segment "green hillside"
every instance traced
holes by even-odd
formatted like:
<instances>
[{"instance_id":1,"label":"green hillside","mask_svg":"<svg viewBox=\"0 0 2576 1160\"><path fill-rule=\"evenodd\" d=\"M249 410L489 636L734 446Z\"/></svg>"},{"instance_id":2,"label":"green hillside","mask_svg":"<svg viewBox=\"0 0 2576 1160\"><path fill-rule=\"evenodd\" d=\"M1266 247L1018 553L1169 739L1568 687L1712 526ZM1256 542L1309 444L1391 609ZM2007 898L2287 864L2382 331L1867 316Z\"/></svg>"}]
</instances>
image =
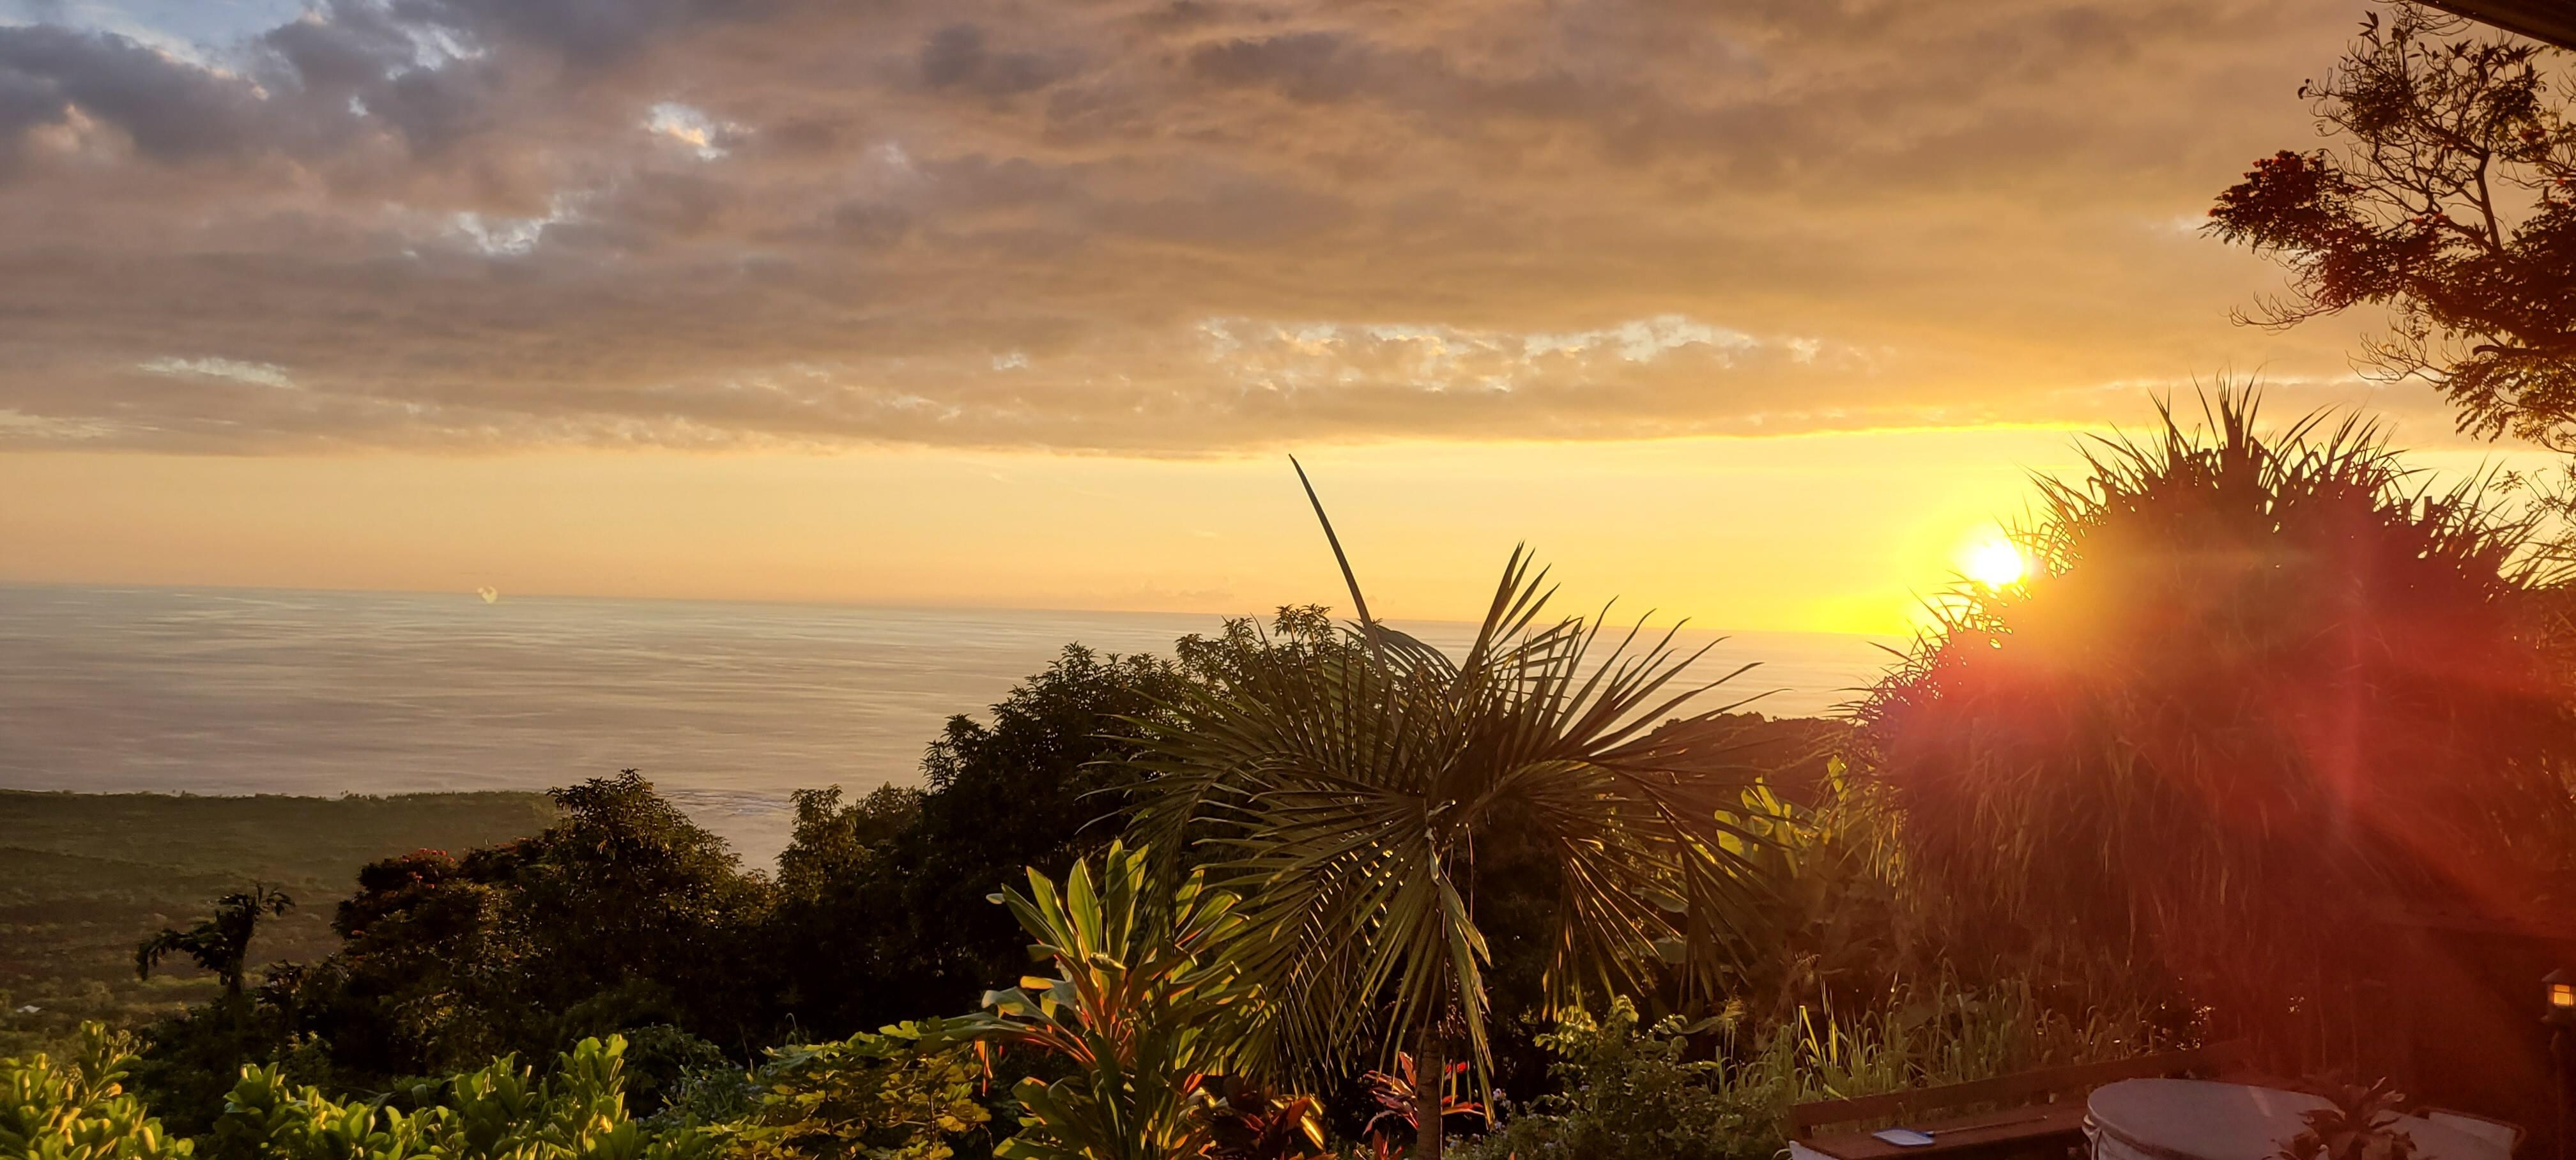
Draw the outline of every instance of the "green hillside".
<instances>
[{"instance_id":1,"label":"green hillside","mask_svg":"<svg viewBox=\"0 0 2576 1160\"><path fill-rule=\"evenodd\" d=\"M68 1031L84 1018L130 1021L205 999L215 991L213 979L176 960L149 982L136 980L131 959L136 943L164 925L184 925L203 915L214 897L254 881L280 886L300 904L294 912L262 930L254 961L320 958L334 946L330 910L351 888L355 871L368 861L421 848L460 850L532 834L554 817L551 802L536 793L472 793L330 798L48 793L0 790L0 1056Z\"/></svg>"}]
</instances>

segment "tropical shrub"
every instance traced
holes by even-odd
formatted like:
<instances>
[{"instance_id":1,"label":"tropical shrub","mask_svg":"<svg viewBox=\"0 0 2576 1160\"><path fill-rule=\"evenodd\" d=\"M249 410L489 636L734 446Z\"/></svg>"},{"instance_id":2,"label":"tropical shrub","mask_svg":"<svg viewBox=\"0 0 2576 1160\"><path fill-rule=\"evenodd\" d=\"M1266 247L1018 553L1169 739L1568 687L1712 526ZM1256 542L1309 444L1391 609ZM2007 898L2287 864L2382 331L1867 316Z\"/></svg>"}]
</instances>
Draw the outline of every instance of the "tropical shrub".
<instances>
[{"instance_id":1,"label":"tropical shrub","mask_svg":"<svg viewBox=\"0 0 2576 1160\"><path fill-rule=\"evenodd\" d=\"M121 1081L135 1060L133 1041L93 1023L85 1027L79 1055L60 1063L45 1055L0 1061L0 1155L48 1160L169 1160L191 1156L222 1160L712 1160L718 1142L712 1133L692 1126L652 1129L628 1116L623 1097L622 1039L586 1040L559 1058L553 1073L542 1078L506 1057L478 1070L418 1085L398 1099L338 1100L311 1086L292 1085L278 1066L245 1068L211 1134L192 1142L169 1134Z\"/></svg>"},{"instance_id":2,"label":"tropical shrub","mask_svg":"<svg viewBox=\"0 0 2576 1160\"><path fill-rule=\"evenodd\" d=\"M713 1043L669 1024L648 1024L619 1032L627 1045L623 1055L623 1074L630 1107L639 1115L657 1115L679 1095L681 1086L692 1074L735 1068L725 1052Z\"/></svg>"},{"instance_id":3,"label":"tropical shrub","mask_svg":"<svg viewBox=\"0 0 2576 1160\"><path fill-rule=\"evenodd\" d=\"M1865 747L1899 808L1908 872L1956 905L1964 944L2018 945L2054 959L2100 956L2145 965L2215 1012L2222 1034L2252 1033L2274 1046L2311 1041L2348 990L2348 963L2368 957L2346 938L2373 909L2414 904L2488 910L2524 907L2576 837L2566 777L2576 757L2576 701L2537 621L2535 587L2552 577L2525 550L2530 525L2496 513L2475 481L2437 492L2408 476L2371 426L2306 419L2275 435L2257 434L2252 396L2221 393L2205 430L2185 432L2169 412L2156 438L2101 443L2080 481L2042 481L2043 511L2019 536L2036 572L2020 585L1959 589L1939 625L1861 708Z\"/></svg>"},{"instance_id":4,"label":"tropical shrub","mask_svg":"<svg viewBox=\"0 0 2576 1160\"><path fill-rule=\"evenodd\" d=\"M585 1040L559 1058L554 1072L541 1078L506 1055L482 1069L419 1085L407 1094L408 1112L389 1099L341 1101L312 1088L289 1085L274 1066L246 1069L203 1154L222 1160L699 1160L714 1157L717 1143L709 1133L689 1127L657 1130L629 1117L623 1098L623 1039Z\"/></svg>"},{"instance_id":5,"label":"tropical shrub","mask_svg":"<svg viewBox=\"0 0 2576 1160\"><path fill-rule=\"evenodd\" d=\"M994 1046L1025 1049L1063 1064L1067 1073L1057 1079L1025 1078L1013 1092L1023 1108L1023 1130L995 1152L1013 1160L1172 1160L1210 1155L1216 1144L1210 1082L1236 1058L1256 996L1214 950L1241 931L1234 895L1206 888L1203 873L1193 872L1176 890L1160 895L1150 889L1147 854L1112 843L1095 878L1089 862L1074 865L1062 890L1035 869L1028 872L1029 893L1007 890L995 895L1033 940L1029 954L1054 968L1054 977L1024 977L1019 987L988 992L976 1038Z\"/></svg>"},{"instance_id":6,"label":"tropical shrub","mask_svg":"<svg viewBox=\"0 0 2576 1160\"><path fill-rule=\"evenodd\" d=\"M1602 1015L1571 1009L1539 1041L1554 1058L1559 1091L1505 1110L1497 1130L1461 1149L1468 1160L1770 1160L1785 1148L1783 1121L1791 1105L1980 1079L2026 1069L2131 1055L2150 1046L2148 1027L2138 1013L2095 1009L2078 1017L2052 1011L2023 983L1969 991L1946 982L1927 988L1898 988L1885 1008L1838 1019L1829 1006L1807 1006L1787 1020L1757 1024L1737 1005L1694 1023L1668 1016L1642 1031L1634 1004L1616 998Z\"/></svg>"},{"instance_id":7,"label":"tropical shrub","mask_svg":"<svg viewBox=\"0 0 2576 1160\"><path fill-rule=\"evenodd\" d=\"M1774 1092L1727 1084L1725 1063L1709 1058L1693 1059L1689 1037L1680 1019L1668 1018L1641 1032L1634 1004L1621 997L1599 1018L1578 1007L1565 1012L1538 1043L1552 1055L1561 1090L1506 1113L1498 1130L1461 1149L1467 1160L1596 1157L1606 1160L1716 1160L1769 1155L1778 1148Z\"/></svg>"},{"instance_id":8,"label":"tropical shrub","mask_svg":"<svg viewBox=\"0 0 2576 1160\"><path fill-rule=\"evenodd\" d=\"M0 1156L66 1160L172 1160L193 1155L193 1144L166 1131L124 1082L134 1059L132 1039L93 1022L83 1027L77 1053L59 1060L47 1054L0 1060Z\"/></svg>"},{"instance_id":9,"label":"tropical shrub","mask_svg":"<svg viewBox=\"0 0 2576 1160\"><path fill-rule=\"evenodd\" d=\"M1363 1134L1384 1151L1403 1147L1397 1141L1419 1139L1423 1109L1437 1106L1444 1128L1464 1119L1480 1127L1489 1121L1488 1106L1467 1096L1465 1086L1469 1065L1463 1062L1452 1063L1439 1074L1426 1079L1411 1054L1399 1051L1391 1069L1370 1071L1361 1076L1361 1085L1377 1109L1364 1126Z\"/></svg>"},{"instance_id":10,"label":"tropical shrub","mask_svg":"<svg viewBox=\"0 0 2576 1160\"><path fill-rule=\"evenodd\" d=\"M2302 1131L2285 1141L2270 1160L2411 1160L2418 1154L2411 1134L2405 1126L2407 1097L2383 1079L2369 1085L2329 1084L2323 1094L2328 1104L2302 1112Z\"/></svg>"},{"instance_id":11,"label":"tropical shrub","mask_svg":"<svg viewBox=\"0 0 2576 1160\"><path fill-rule=\"evenodd\" d=\"M1941 949L1906 887L1886 794L1874 782L1853 776L1843 758L1827 758L1809 783L1775 788L1767 771L1764 782L1744 789L1742 804L1728 814L1733 823L1761 837L1742 850L1746 877L1760 885L1732 953L1728 999L1756 1023L1793 1018L1820 995L1843 997L1856 1003L1893 994L1903 979L1932 969Z\"/></svg>"},{"instance_id":12,"label":"tropical shrub","mask_svg":"<svg viewBox=\"0 0 2576 1160\"><path fill-rule=\"evenodd\" d=\"M743 1160L948 1160L956 1140L993 1118L977 1096L984 1069L950 1023L935 1019L892 1026L832 1043L774 1049L767 1063L750 1077L754 1094L742 1124L720 1130L730 1146L725 1155Z\"/></svg>"},{"instance_id":13,"label":"tropical shrub","mask_svg":"<svg viewBox=\"0 0 2576 1160\"><path fill-rule=\"evenodd\" d=\"M1080 858L1096 856L1121 830L1136 774L1125 762L1137 752L1135 720L1157 716L1191 686L1222 687L1271 651L1331 646L1330 623L1320 608L1280 608L1267 635L1249 619L1229 619L1218 634L1181 637L1169 658L1104 653L1070 644L1044 669L1017 684L980 719L953 716L923 754L920 787L886 785L848 802L837 787L797 793L794 839L780 859L776 906L769 923L780 1001L801 1028L831 1036L970 1007L994 981L1015 978L1025 961L1025 937L1007 913L981 901L1031 868L1060 877Z\"/></svg>"},{"instance_id":14,"label":"tropical shrub","mask_svg":"<svg viewBox=\"0 0 2576 1160\"><path fill-rule=\"evenodd\" d=\"M1212 1098L1205 1111L1210 1124L1212 1143L1207 1154L1214 1160L1320 1160L1325 1143L1322 1101L1311 1095L1283 1096L1257 1082L1241 1076L1219 1076L1206 1087Z\"/></svg>"},{"instance_id":15,"label":"tropical shrub","mask_svg":"<svg viewBox=\"0 0 2576 1160\"><path fill-rule=\"evenodd\" d=\"M1509 829L1545 855L1529 867L1553 898L1546 915L1547 989L1558 1000L1589 986L1616 992L1653 990L1666 963L1683 963L1698 994L1718 992L1727 934L1753 909L1742 851L1760 837L1732 822L1750 775L1689 764L1648 732L1698 690L1674 685L1687 662L1663 639L1631 654L1628 639L1603 654L1590 651L1598 627L1580 618L1547 619L1545 575L1516 550L1468 650L1458 659L1371 619L1355 578L1350 580L1357 620L1337 648L1271 652L1221 688L1191 689L1170 715L1146 723L1148 785L1139 832L1158 848L1175 849L1192 833L1219 858L1220 884L1242 892L1246 934L1228 952L1268 1000L1262 1062L1292 1077L1319 1079L1375 1040L1382 1060L1409 1041L1424 1070L1444 1073L1453 1036L1482 1074L1489 1072L1491 1032L1484 975L1494 958L1475 911L1478 840ZM1422 1160L1437 1160L1440 1115L1428 1106L1420 1114Z\"/></svg>"}]
</instances>

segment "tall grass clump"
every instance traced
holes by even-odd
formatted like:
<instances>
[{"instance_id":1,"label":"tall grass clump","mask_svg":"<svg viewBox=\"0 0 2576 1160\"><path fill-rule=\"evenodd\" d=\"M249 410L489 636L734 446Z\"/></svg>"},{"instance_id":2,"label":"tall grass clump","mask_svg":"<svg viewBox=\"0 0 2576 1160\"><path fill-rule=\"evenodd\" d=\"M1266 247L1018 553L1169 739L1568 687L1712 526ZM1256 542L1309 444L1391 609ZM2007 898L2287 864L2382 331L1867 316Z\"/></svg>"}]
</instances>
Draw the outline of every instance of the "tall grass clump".
<instances>
[{"instance_id":1,"label":"tall grass clump","mask_svg":"<svg viewBox=\"0 0 2576 1160\"><path fill-rule=\"evenodd\" d=\"M1923 895L1952 900L1957 948L2129 965L2156 976L2227 1034L2251 1033L2276 1050L2315 1044L2350 998L2371 917L2394 908L2521 909L2565 856L2576 827L2565 780L2576 753L2566 669L2541 630L2540 595L2562 577L2532 549L2532 523L2499 510L2481 478L2439 488L2401 466L2373 425L2311 416L2271 435L2257 431L2254 396L2222 391L2192 431L2167 411L2150 438L2096 441L2082 479L2040 481L2041 509L2017 535L2033 571L2014 586L1960 588L1941 608L1941 621L1860 706L1864 755L1902 813L1900 844Z\"/></svg>"}]
</instances>

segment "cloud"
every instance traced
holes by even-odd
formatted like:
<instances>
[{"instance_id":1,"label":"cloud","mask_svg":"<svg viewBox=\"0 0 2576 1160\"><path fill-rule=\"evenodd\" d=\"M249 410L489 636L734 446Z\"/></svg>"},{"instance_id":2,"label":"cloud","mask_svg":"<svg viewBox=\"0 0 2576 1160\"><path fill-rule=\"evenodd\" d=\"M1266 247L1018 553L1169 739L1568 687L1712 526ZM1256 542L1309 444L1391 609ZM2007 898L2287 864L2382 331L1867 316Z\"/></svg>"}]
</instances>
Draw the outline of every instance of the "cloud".
<instances>
[{"instance_id":1,"label":"cloud","mask_svg":"<svg viewBox=\"0 0 2576 1160\"><path fill-rule=\"evenodd\" d=\"M161 357L138 364L140 370L162 375L211 377L290 390L295 385L285 369L272 364L245 362L217 357L182 358Z\"/></svg>"},{"instance_id":2,"label":"cloud","mask_svg":"<svg viewBox=\"0 0 2576 1160\"><path fill-rule=\"evenodd\" d=\"M6 117L20 129L67 121L76 108L83 116L117 127L148 160L173 161L238 151L258 128L257 95L244 83L121 36L90 36L47 25L0 29L0 92L8 92Z\"/></svg>"},{"instance_id":3,"label":"cloud","mask_svg":"<svg viewBox=\"0 0 2576 1160\"><path fill-rule=\"evenodd\" d=\"M711 447L889 442L1187 455L1295 441L1399 437L1586 438L2094 417L2104 386L2258 370L2316 394L2433 407L2428 395L2353 394L2343 352L2368 319L2278 337L2228 326L2224 312L2278 279L2258 262L2178 228L2254 156L2305 137L2295 85L2338 51L2352 14L2341 0L2014 0L1931 4L1493 0L1405 8L1259 0L1030 5L1011 0L328 0L286 20L187 43L55 20L0 27L0 404L0 442L263 452L346 446L487 449L569 444Z\"/></svg>"},{"instance_id":4,"label":"cloud","mask_svg":"<svg viewBox=\"0 0 2576 1160\"><path fill-rule=\"evenodd\" d=\"M727 154L729 141L743 134L741 127L715 121L702 110L677 102L665 101L651 106L643 126L647 131L687 147L701 160L715 160Z\"/></svg>"}]
</instances>

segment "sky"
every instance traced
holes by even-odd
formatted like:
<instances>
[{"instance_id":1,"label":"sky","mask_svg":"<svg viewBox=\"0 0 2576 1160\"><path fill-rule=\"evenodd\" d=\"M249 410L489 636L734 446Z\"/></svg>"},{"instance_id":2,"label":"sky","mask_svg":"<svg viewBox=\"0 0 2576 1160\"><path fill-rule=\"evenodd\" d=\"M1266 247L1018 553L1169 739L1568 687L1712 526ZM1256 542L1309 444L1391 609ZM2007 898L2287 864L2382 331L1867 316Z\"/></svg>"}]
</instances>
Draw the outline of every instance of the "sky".
<instances>
[{"instance_id":1,"label":"sky","mask_svg":"<svg viewBox=\"0 0 2576 1160\"><path fill-rule=\"evenodd\" d=\"M2231 324L2281 273L2196 231L2207 205L2258 156L2315 140L2298 84L2328 66L2369 6L2356 0L1465 0L1433 5L1335 0L0 0L0 580L359 588L1247 612L1287 602L1346 603L1286 457L1306 463L1382 613L1437 618L1476 612L1511 546L1528 541L1583 600L1611 596L1717 627L1892 632L2028 499L2027 473L2070 470L2077 433L2150 421L2154 397L2253 379L2283 417L2317 405L2367 406L2437 467L2505 456L2458 438L2427 388L2359 382L2348 355L2375 320L2333 317L2284 334Z\"/></svg>"}]
</instances>

